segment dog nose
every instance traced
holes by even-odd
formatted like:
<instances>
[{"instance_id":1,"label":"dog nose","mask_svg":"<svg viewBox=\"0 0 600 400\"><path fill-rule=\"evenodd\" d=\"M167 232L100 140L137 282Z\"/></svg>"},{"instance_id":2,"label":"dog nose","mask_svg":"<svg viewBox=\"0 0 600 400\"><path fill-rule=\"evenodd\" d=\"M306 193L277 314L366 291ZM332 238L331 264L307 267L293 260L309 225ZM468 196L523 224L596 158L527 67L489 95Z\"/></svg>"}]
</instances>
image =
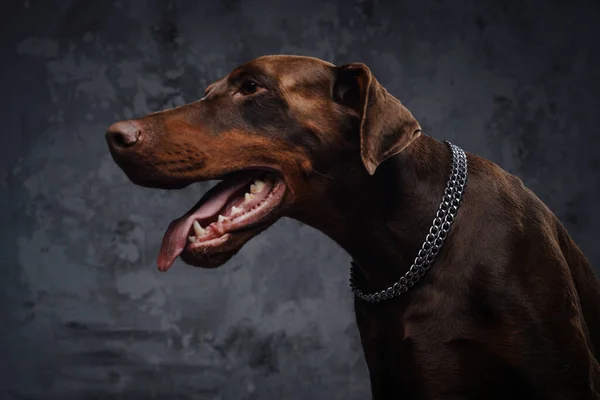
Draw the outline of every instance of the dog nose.
<instances>
[{"instance_id":1,"label":"dog nose","mask_svg":"<svg viewBox=\"0 0 600 400\"><path fill-rule=\"evenodd\" d=\"M106 140L112 148L121 149L127 149L132 147L141 142L142 138L142 130L139 124L134 121L122 121L111 125L106 133Z\"/></svg>"}]
</instances>

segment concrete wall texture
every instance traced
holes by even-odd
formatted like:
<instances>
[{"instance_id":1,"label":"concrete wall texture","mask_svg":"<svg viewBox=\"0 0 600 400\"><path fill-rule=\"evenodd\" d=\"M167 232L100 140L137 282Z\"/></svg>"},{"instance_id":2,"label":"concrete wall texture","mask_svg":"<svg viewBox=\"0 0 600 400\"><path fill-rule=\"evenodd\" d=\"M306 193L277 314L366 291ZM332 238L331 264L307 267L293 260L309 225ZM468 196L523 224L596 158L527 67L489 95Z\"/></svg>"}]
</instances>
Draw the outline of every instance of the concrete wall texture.
<instances>
[{"instance_id":1,"label":"concrete wall texture","mask_svg":"<svg viewBox=\"0 0 600 400\"><path fill-rule=\"evenodd\" d=\"M102 135L112 122L197 100L207 85L241 63L263 54L288 53L315 56L339 64L356 61L367 63L383 85L413 110L427 134L450 141L492 160L519 176L562 220L595 267L600 266L599 150L600 92L600 6L598 2L529 0L505 5L497 1L441 1L308 0L292 2L262 0L188 1L2 1L1 34L0 236L0 399L368 399L368 377L352 309L352 296L347 285L349 256L322 234L293 220L283 220L249 243L231 262L217 270L192 269L179 261L167 274L157 273L154 263L165 226L196 202L209 185L200 183L177 193L134 187L112 162Z\"/></svg>"}]
</instances>

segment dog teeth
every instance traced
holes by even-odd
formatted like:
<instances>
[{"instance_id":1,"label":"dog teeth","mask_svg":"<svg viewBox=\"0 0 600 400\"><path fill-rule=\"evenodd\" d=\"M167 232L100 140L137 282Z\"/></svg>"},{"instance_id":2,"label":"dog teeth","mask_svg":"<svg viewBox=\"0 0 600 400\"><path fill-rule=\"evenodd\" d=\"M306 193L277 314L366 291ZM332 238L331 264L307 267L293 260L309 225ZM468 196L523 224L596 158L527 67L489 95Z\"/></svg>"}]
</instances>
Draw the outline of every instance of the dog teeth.
<instances>
[{"instance_id":1,"label":"dog teeth","mask_svg":"<svg viewBox=\"0 0 600 400\"><path fill-rule=\"evenodd\" d=\"M249 193L245 193L245 202L250 202L254 197L254 195Z\"/></svg>"},{"instance_id":2,"label":"dog teeth","mask_svg":"<svg viewBox=\"0 0 600 400\"><path fill-rule=\"evenodd\" d=\"M243 210L242 209L235 206L233 206L230 211L231 215L235 215L241 213Z\"/></svg>"},{"instance_id":3,"label":"dog teeth","mask_svg":"<svg viewBox=\"0 0 600 400\"><path fill-rule=\"evenodd\" d=\"M228 218L223 216L224 215L219 215L218 218L218 223L222 223L228 221Z\"/></svg>"},{"instance_id":4,"label":"dog teeth","mask_svg":"<svg viewBox=\"0 0 600 400\"><path fill-rule=\"evenodd\" d=\"M250 186L250 191L253 195L262 191L265 185L265 184L263 181L257 180Z\"/></svg>"},{"instance_id":5,"label":"dog teeth","mask_svg":"<svg viewBox=\"0 0 600 400\"><path fill-rule=\"evenodd\" d=\"M190 243L194 243L197 239L196 236L189 236L188 239Z\"/></svg>"},{"instance_id":6,"label":"dog teeth","mask_svg":"<svg viewBox=\"0 0 600 400\"><path fill-rule=\"evenodd\" d=\"M206 230L202 228L198 221L194 221L193 224L193 228L195 232L198 237L204 236L206 234Z\"/></svg>"}]
</instances>

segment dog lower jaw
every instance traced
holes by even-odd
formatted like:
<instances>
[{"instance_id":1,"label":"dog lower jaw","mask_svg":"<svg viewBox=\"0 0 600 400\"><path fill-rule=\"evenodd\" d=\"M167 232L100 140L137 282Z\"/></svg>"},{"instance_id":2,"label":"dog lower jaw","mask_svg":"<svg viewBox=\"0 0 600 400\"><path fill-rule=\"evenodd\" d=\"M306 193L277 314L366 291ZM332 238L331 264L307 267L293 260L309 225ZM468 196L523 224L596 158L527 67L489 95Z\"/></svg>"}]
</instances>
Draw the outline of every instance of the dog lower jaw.
<instances>
[{"instance_id":1,"label":"dog lower jaw","mask_svg":"<svg viewBox=\"0 0 600 400\"><path fill-rule=\"evenodd\" d=\"M217 238L207 241L203 247L192 247L188 245L183 251L180 256L184 263L191 266L209 269L220 267L241 250L246 243L276 222L277 217L273 217L251 227L243 230L233 232L229 232Z\"/></svg>"},{"instance_id":2,"label":"dog lower jaw","mask_svg":"<svg viewBox=\"0 0 600 400\"><path fill-rule=\"evenodd\" d=\"M235 255L241 246L228 250L223 248L224 245L227 245L232 236L231 232L224 235L206 242L204 247L200 248L201 247L192 248L188 246L184 249L180 256L184 263L191 266L205 268L216 268L222 265Z\"/></svg>"}]
</instances>

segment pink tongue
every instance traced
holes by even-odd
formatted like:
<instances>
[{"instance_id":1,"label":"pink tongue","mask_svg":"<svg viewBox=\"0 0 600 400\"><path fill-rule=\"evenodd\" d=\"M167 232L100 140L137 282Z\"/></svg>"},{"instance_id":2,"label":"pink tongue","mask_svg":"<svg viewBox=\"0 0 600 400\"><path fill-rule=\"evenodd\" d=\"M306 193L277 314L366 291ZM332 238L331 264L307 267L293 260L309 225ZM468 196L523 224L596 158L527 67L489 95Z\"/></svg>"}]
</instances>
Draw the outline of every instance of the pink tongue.
<instances>
[{"instance_id":1,"label":"pink tongue","mask_svg":"<svg viewBox=\"0 0 600 400\"><path fill-rule=\"evenodd\" d=\"M161 248L158 256L157 265L159 271L166 271L171 267L175 260L183 251L187 242L187 237L193 224L194 220L200 220L209 218L215 215L227 202L230 197L245 186L249 186L256 174L245 173L226 180L218 184L206 193L200 201L182 217L171 222L163 238Z\"/></svg>"}]
</instances>

